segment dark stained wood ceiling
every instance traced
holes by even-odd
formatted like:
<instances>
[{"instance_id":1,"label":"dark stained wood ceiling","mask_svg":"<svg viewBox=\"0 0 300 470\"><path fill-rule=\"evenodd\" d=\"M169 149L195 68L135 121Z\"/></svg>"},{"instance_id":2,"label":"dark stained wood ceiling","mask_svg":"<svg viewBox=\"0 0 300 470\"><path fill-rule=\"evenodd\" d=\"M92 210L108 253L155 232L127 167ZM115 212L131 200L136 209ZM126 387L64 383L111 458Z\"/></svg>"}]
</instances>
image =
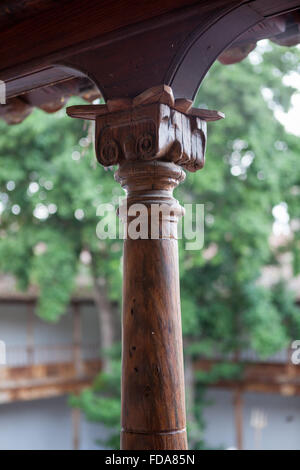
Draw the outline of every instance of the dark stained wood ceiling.
<instances>
[{"instance_id":1,"label":"dark stained wood ceiling","mask_svg":"<svg viewBox=\"0 0 300 470\"><path fill-rule=\"evenodd\" d=\"M255 0L251 1L235 0L155 0L142 2L125 0L48 0L8 0L0 2L0 79L5 81L7 89L7 105L0 105L0 116L10 124L19 123L29 115L36 106L47 112L54 112L64 106L70 96L81 96L90 102L100 95L97 73L104 77L104 95L114 97L114 88L125 89L132 80L132 71L136 69L136 77L141 79L141 85L148 77L153 83L165 74L171 84L172 74L168 71L176 61L180 64L180 54L189 39L200 21L206 27L243 5L244 24L254 24L247 31L242 31L227 49L225 38L223 51L218 58L224 64L231 64L244 59L256 46L258 40L266 38L285 46L293 46L300 43L300 4L300 0ZM157 38L156 42L150 56L148 44ZM139 48L133 55L127 48L133 48L136 43ZM127 54L121 65L118 55ZM140 44L139 37L146 38L144 47ZM253 20L247 20L248 11L253 16ZM166 71L160 74L165 62ZM149 77L149 71L155 75ZM232 20L239 18L239 13Z\"/></svg>"},{"instance_id":2,"label":"dark stained wood ceiling","mask_svg":"<svg viewBox=\"0 0 300 470\"><path fill-rule=\"evenodd\" d=\"M53 7L59 7L59 5L63 3L61 0L5 0L0 2L0 27L1 31L2 31L10 26L17 24L20 21L34 16ZM72 2L72 0L62 0L65 2Z\"/></svg>"}]
</instances>

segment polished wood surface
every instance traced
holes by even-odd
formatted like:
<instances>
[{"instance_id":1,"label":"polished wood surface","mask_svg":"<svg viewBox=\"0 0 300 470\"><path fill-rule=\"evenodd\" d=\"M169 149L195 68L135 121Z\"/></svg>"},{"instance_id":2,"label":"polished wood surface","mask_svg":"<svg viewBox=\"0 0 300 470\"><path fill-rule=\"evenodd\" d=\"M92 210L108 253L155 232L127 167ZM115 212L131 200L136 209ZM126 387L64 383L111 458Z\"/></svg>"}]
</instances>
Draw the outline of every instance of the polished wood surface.
<instances>
[{"instance_id":1,"label":"polished wood surface","mask_svg":"<svg viewBox=\"0 0 300 470\"><path fill-rule=\"evenodd\" d=\"M177 245L176 240L128 240L124 243L123 335L122 428L121 444L123 449L187 449L185 420L183 362L178 266Z\"/></svg>"},{"instance_id":2,"label":"polished wood surface","mask_svg":"<svg viewBox=\"0 0 300 470\"><path fill-rule=\"evenodd\" d=\"M187 449L183 360L177 237L177 224L184 211L173 196L173 191L185 178L184 170L195 171L203 167L206 142L206 122L198 116L210 119L222 118L222 113L200 110L194 113L190 101L183 98L175 101L172 91L167 85L159 85L145 91L132 99L118 99L109 101L106 106L74 106L67 109L69 116L80 118L86 117L96 120L95 147L98 161L104 166L120 165L114 176L125 190L127 197L118 210L124 224L123 283L122 353L122 417L121 448L125 450L176 450Z\"/></svg>"},{"instance_id":3,"label":"polished wood surface","mask_svg":"<svg viewBox=\"0 0 300 470\"><path fill-rule=\"evenodd\" d=\"M179 283L177 241L174 237L177 227L169 231L169 238L163 238L163 227L160 227L158 239L132 239L128 236L124 243L123 268L124 272L123 301L122 408L122 426L121 443L122 449L187 449L186 433L182 340ZM136 202L147 206L149 221L156 205L163 204L174 205L174 214L172 220L161 219L160 224L169 223L176 226L178 218L182 215L181 207L172 197L173 188L184 179L182 170L172 163L162 162L137 162L125 164L118 170L116 177L127 190L128 211ZM126 213L122 216L129 221Z\"/></svg>"}]
</instances>

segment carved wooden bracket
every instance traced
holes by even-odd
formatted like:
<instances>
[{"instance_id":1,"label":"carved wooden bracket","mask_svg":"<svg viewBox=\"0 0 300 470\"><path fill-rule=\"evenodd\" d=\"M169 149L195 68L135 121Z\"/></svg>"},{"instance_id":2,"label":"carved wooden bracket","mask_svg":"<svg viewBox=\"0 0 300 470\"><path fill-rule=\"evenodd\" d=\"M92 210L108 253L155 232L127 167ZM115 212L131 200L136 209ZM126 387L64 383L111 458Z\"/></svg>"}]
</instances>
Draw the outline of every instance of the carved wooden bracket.
<instances>
[{"instance_id":1,"label":"carved wooden bracket","mask_svg":"<svg viewBox=\"0 0 300 470\"><path fill-rule=\"evenodd\" d=\"M206 147L206 121L212 121L224 118L224 113L202 109L192 108L192 101L185 99L174 100L171 88L165 84L147 90L131 100L127 98L110 100L104 105L94 105L72 106L67 109L67 114L71 117L96 120L96 153L98 161L105 167L123 163L127 161L148 161L157 160L173 162L189 171L194 172L203 167Z\"/></svg>"}]
</instances>

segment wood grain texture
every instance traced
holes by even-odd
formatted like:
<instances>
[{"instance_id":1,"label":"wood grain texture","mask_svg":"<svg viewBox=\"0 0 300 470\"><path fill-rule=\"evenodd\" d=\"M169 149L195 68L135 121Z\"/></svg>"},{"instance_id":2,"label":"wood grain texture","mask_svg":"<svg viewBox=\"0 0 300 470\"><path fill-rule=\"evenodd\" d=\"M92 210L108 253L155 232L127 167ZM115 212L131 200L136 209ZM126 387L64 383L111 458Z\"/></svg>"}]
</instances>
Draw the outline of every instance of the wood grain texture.
<instances>
[{"instance_id":1,"label":"wood grain texture","mask_svg":"<svg viewBox=\"0 0 300 470\"><path fill-rule=\"evenodd\" d=\"M123 448L131 442L135 449L186 449L184 389L183 362L179 285L177 246L176 240L128 240L124 242L123 339L122 427ZM147 447L138 447L142 443L147 443ZM165 443L168 447L156 447Z\"/></svg>"},{"instance_id":2,"label":"wood grain texture","mask_svg":"<svg viewBox=\"0 0 300 470\"><path fill-rule=\"evenodd\" d=\"M164 449L187 449L186 433L183 361L177 240L172 229L169 238L147 239L134 240L128 237L124 243L123 268L124 272L123 289L122 376L122 421L121 448L130 450L147 449L157 450ZM148 207L149 217L156 204L169 203L177 203L172 196L173 188L183 179L181 170L172 163L164 162L137 162L125 164L117 173L116 177L127 190L129 207L136 203L143 203ZM181 214L178 210L177 217L170 223L175 224Z\"/></svg>"},{"instance_id":3,"label":"wood grain texture","mask_svg":"<svg viewBox=\"0 0 300 470\"><path fill-rule=\"evenodd\" d=\"M0 68L8 66L16 62L16 58L12 52L12 48L18 50L18 61L25 61L45 55L96 37L125 27L195 3L195 0L157 0L138 2L132 2L128 0L107 0L99 2L99 0L63 0L58 3L48 2L50 7L31 17L26 17L23 9L24 21L18 21L8 29L2 32L1 39L6 43L6 47L0 45L0 49L5 55L1 63Z\"/></svg>"},{"instance_id":4,"label":"wood grain texture","mask_svg":"<svg viewBox=\"0 0 300 470\"><path fill-rule=\"evenodd\" d=\"M105 166L109 166L126 161L139 160L145 161L156 160L172 161L192 172L202 168L204 163L206 144L206 122L197 116L184 114L160 102L125 110L121 113L107 114L96 118L96 153L99 163Z\"/></svg>"}]
</instances>

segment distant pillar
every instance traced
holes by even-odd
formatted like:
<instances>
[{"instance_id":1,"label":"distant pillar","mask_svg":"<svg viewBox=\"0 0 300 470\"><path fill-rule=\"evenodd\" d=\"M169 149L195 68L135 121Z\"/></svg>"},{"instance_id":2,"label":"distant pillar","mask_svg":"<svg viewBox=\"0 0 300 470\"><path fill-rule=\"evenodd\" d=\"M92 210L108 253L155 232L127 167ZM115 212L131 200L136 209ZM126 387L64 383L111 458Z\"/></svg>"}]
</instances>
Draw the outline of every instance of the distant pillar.
<instances>
[{"instance_id":1,"label":"distant pillar","mask_svg":"<svg viewBox=\"0 0 300 470\"><path fill-rule=\"evenodd\" d=\"M243 450L243 396L242 391L239 387L234 390L234 414L235 424L236 442L236 446L238 450Z\"/></svg>"},{"instance_id":2,"label":"distant pillar","mask_svg":"<svg viewBox=\"0 0 300 470\"><path fill-rule=\"evenodd\" d=\"M81 313L79 303L73 303L72 311L73 321L73 362L75 367L76 375L81 375L83 371L82 350L82 340L81 317Z\"/></svg>"},{"instance_id":3,"label":"distant pillar","mask_svg":"<svg viewBox=\"0 0 300 470\"><path fill-rule=\"evenodd\" d=\"M76 408L72 408L71 412L72 426L72 440L73 450L80 450L80 428L81 414L80 409Z\"/></svg>"},{"instance_id":4,"label":"distant pillar","mask_svg":"<svg viewBox=\"0 0 300 470\"><path fill-rule=\"evenodd\" d=\"M26 348L28 365L32 365L34 362L34 322L35 318L34 311L34 306L33 302L29 302L27 305L27 341Z\"/></svg>"}]
</instances>

